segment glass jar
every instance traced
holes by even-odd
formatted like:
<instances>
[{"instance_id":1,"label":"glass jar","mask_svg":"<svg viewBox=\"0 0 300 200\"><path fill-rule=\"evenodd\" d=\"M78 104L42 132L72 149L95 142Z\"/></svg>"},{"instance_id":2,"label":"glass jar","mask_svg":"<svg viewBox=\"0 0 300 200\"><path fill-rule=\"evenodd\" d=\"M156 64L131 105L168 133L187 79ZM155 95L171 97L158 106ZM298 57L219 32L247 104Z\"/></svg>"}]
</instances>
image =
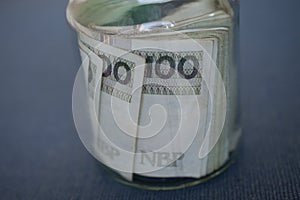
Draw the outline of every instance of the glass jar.
<instances>
[{"instance_id":1,"label":"glass jar","mask_svg":"<svg viewBox=\"0 0 300 200\"><path fill-rule=\"evenodd\" d=\"M175 189L200 183L220 173L231 163L240 133L240 126L237 105L237 76L238 4L238 0L70 0L67 10L67 19L78 34L80 50L83 62L81 69L83 76L82 83L75 83L73 97L73 110L77 131L85 146L110 174L122 183L149 189ZM83 105L79 98L86 98L88 114L83 114ZM83 88L87 89L85 93L77 92Z\"/></svg>"}]
</instances>

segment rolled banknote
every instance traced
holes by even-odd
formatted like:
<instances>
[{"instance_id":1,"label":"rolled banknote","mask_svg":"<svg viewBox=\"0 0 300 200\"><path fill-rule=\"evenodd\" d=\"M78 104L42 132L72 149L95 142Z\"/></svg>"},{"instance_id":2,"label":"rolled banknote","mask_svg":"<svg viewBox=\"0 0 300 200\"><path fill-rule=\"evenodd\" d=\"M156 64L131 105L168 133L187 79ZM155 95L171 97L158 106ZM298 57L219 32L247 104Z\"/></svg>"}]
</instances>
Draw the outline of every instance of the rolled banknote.
<instances>
[{"instance_id":1,"label":"rolled banknote","mask_svg":"<svg viewBox=\"0 0 300 200\"><path fill-rule=\"evenodd\" d=\"M83 32L79 32L79 45L83 61L82 70L84 75L88 101L89 117L92 135L84 142L91 153L101 162L128 180L133 180L136 174L147 177L160 178L200 178L212 173L224 165L229 159L230 153L234 150L239 135L235 125L236 119L236 71L235 66L232 62L232 48L233 26L230 15L231 9L227 13L221 10L214 12L213 17L209 14L214 8L212 1L202 1L203 13L196 23L192 15L190 20L183 22L178 21L174 29L170 30L137 33L133 34L125 33L119 35L101 34L82 26ZM106 24L111 25L125 14L132 12L132 8L125 7L113 18L109 18ZM181 9L171 14L171 18L180 19L185 12ZM142 30L148 30L147 26L158 26L154 23L149 24L145 23ZM223 4L229 8L227 1ZM79 132L79 136L87 132ZM82 15L82 20L88 20Z\"/></svg>"}]
</instances>

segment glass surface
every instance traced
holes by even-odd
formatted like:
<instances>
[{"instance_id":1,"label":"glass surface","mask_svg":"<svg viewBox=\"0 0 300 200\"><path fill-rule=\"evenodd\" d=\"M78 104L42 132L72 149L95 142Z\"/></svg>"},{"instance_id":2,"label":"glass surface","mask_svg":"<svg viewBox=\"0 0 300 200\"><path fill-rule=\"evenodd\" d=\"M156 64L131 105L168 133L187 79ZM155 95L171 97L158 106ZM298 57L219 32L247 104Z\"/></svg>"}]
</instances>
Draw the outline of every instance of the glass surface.
<instances>
[{"instance_id":1,"label":"glass surface","mask_svg":"<svg viewBox=\"0 0 300 200\"><path fill-rule=\"evenodd\" d=\"M212 36L219 37L218 43L222 42L223 46L219 46L217 51L221 61L216 63L224 82L227 97L227 106L226 119L224 123L224 130L220 136L219 140L207 156L207 168L205 173L197 177L185 176L180 176L166 177L157 175L148 177L146 172L140 174L134 173L131 180L126 180L121 176L115 175L119 172L113 170L112 174L120 181L135 186L152 189L173 189L193 185L204 181L212 177L225 169L231 161L232 155L237 145L241 129L239 118L237 91L238 39L239 1L215 0L166 0L162 1L156 0L129 0L125 1L111 0L70 0L67 10L67 17L70 24L77 32L88 36L112 46L120 49L131 51L130 46L118 41L127 41L131 42L136 39L144 40L148 45L150 41L159 40L164 41L167 39L174 41L184 40L186 35L191 39L208 38ZM216 162L216 157L220 157L219 154L225 154L222 160Z\"/></svg>"}]
</instances>

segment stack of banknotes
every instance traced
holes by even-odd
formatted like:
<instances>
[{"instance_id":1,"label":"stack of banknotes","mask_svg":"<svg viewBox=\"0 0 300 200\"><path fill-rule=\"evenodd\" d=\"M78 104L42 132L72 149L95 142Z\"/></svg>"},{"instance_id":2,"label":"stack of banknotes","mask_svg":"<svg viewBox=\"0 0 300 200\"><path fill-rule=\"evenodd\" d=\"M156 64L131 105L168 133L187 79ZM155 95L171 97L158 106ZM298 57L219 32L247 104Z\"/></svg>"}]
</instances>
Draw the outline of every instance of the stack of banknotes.
<instances>
[{"instance_id":1,"label":"stack of banknotes","mask_svg":"<svg viewBox=\"0 0 300 200\"><path fill-rule=\"evenodd\" d=\"M228 7L228 11L216 10L211 1L203 0L201 6L193 2L173 12L158 15L153 18L159 18L163 24L169 21L173 28L147 32L138 32L127 34L107 34L83 27L79 37L79 45L83 63L82 67L85 77L91 124L93 128L93 136L90 140L91 146L90 152L101 162L114 170L128 180L132 180L133 174L137 174L149 177L184 177L201 178L217 170L227 162L231 153L235 148L239 135L236 123L236 65L232 62L233 24L230 8L225 1L221 1ZM122 16L141 11L136 8L128 7L113 18L108 17L107 24L117 24ZM138 29L144 27L156 28L157 24L145 23L134 28ZM81 16L83 20L92 20L88 16ZM187 20L181 21L184 16L189 16ZM147 10L143 4L143 11Z\"/></svg>"}]
</instances>

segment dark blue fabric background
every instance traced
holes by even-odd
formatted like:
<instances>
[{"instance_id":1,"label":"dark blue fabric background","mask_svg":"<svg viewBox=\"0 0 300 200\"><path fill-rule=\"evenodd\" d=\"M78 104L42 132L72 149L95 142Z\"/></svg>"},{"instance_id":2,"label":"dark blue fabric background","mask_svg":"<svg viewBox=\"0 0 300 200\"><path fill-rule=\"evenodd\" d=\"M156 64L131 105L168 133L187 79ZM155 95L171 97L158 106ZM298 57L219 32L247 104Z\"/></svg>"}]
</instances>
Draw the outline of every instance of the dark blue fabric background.
<instances>
[{"instance_id":1,"label":"dark blue fabric background","mask_svg":"<svg viewBox=\"0 0 300 200\"><path fill-rule=\"evenodd\" d=\"M244 0L241 4L241 55L240 78L243 130L244 130L238 160L229 169L219 176L203 184L182 190L157 192L134 189L117 183L103 174L92 157L88 153L80 142L73 124L71 108L71 95L74 78L80 62L75 35L66 22L65 15L66 0L2 0L0 4L0 130L0 199L150 199L282 199L300 199L300 193L300 44L300 0Z\"/></svg>"}]
</instances>

